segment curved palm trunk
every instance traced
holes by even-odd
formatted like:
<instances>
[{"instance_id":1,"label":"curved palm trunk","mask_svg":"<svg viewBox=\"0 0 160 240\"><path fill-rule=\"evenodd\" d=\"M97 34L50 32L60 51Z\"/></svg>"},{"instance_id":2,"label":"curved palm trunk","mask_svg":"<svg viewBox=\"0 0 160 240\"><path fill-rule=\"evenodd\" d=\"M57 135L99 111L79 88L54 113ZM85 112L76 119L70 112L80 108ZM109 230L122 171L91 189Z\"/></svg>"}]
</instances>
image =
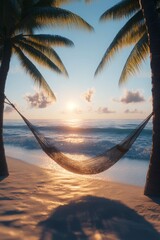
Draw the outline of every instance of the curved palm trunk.
<instances>
[{"instance_id":1,"label":"curved palm trunk","mask_svg":"<svg viewBox=\"0 0 160 240\"><path fill-rule=\"evenodd\" d=\"M145 195L154 196L160 196L160 44L159 46L160 40L160 31L159 27L160 25L160 21L158 15L156 11L156 1L154 0L140 0L141 9L142 9L146 23L147 28L150 47L150 60L152 76L152 86L153 108L153 133L152 138L153 142L151 155L149 167L147 175L145 188L144 193Z\"/></svg>"},{"instance_id":2,"label":"curved palm trunk","mask_svg":"<svg viewBox=\"0 0 160 240\"><path fill-rule=\"evenodd\" d=\"M0 178L3 177L7 177L9 174L6 160L5 155L4 145L3 140L3 119L4 101L4 96L5 86L7 75L9 70L9 66L11 55L11 44L9 40L6 40L6 42L4 45L4 49L2 61L0 68Z\"/></svg>"}]
</instances>

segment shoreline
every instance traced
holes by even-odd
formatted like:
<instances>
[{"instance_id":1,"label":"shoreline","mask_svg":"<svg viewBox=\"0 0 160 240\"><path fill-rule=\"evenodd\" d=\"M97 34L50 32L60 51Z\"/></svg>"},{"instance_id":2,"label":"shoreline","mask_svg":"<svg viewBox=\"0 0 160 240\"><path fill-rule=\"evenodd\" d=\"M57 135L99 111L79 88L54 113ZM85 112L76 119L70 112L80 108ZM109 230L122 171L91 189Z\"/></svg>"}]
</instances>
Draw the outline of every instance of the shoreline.
<instances>
[{"instance_id":1,"label":"shoreline","mask_svg":"<svg viewBox=\"0 0 160 240\"><path fill-rule=\"evenodd\" d=\"M0 194L0 219L1 239L4 240L36 240L54 239L59 240L64 239L68 240L75 239L117 239L128 240L132 239L141 240L145 239L149 240L160 239L160 199L151 199L143 195L143 187L136 186L101 180L93 178L93 179L70 173L53 169L43 169L20 160L7 157L10 175L4 180L0 182L1 189Z\"/></svg>"},{"instance_id":2,"label":"shoreline","mask_svg":"<svg viewBox=\"0 0 160 240\"><path fill-rule=\"evenodd\" d=\"M123 184L127 184L135 186L141 186L143 187L145 185L146 177L147 172L149 163L148 160L131 159L125 157L119 161L109 169L105 171L98 174L96 174L90 175L91 178L98 179L104 181L109 181L118 182ZM21 150L18 148L15 149L15 147L12 148L8 147L10 148L6 148L6 154L8 157L12 156L12 158L18 159L30 164L37 166L43 169L50 169L54 170L55 169L59 171L65 171L65 170L46 155L43 151L39 150L34 151L25 149ZM75 157L71 156L71 158L73 157L73 160Z\"/></svg>"}]
</instances>

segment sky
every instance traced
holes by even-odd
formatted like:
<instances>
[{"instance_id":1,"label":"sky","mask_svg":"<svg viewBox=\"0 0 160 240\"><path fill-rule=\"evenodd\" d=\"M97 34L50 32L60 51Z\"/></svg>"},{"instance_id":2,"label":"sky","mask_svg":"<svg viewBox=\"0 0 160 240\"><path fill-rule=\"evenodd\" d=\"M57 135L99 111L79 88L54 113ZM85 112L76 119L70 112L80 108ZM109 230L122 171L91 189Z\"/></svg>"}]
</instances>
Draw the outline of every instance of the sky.
<instances>
[{"instance_id":1,"label":"sky","mask_svg":"<svg viewBox=\"0 0 160 240\"><path fill-rule=\"evenodd\" d=\"M69 10L77 14L93 26L95 31L91 32L73 27L57 27L46 29L40 32L66 37L73 41L75 47L60 47L54 48L63 62L69 74L68 78L46 69L40 66L39 69L56 96L57 100L55 103L51 101L44 92L35 86L30 76L25 73L21 67L19 62L16 57L12 57L9 74L7 80L5 92L7 97L16 105L23 115L30 119L81 119L142 119L152 111L151 92L151 76L149 62L149 57L142 66L140 72L129 78L128 82L119 87L118 83L120 75L128 55L132 47L119 51L98 75L94 77L95 71L107 48L117 33L124 24L126 20L120 21L111 21L99 22L100 16L109 8L118 2L117 0L94 0L89 4L85 4L84 1L78 1L62 6L62 8ZM15 111L6 105L4 119L18 119L19 117Z\"/></svg>"}]
</instances>

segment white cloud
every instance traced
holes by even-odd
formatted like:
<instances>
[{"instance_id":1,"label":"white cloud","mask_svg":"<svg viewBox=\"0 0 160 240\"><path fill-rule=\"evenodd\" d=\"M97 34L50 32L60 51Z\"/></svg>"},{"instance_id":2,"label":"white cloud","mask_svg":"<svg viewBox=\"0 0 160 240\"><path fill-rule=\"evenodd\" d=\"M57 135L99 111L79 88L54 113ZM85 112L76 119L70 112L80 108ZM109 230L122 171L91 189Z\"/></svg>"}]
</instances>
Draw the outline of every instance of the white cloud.
<instances>
[{"instance_id":1,"label":"white cloud","mask_svg":"<svg viewBox=\"0 0 160 240\"><path fill-rule=\"evenodd\" d=\"M45 96L43 92L36 92L32 95L33 94L26 94L25 99L31 108L45 108L53 102L49 97Z\"/></svg>"},{"instance_id":2,"label":"white cloud","mask_svg":"<svg viewBox=\"0 0 160 240\"><path fill-rule=\"evenodd\" d=\"M106 114L111 113L115 113L115 111L112 111L110 110L106 107L99 107L97 111L96 112L100 114Z\"/></svg>"},{"instance_id":3,"label":"white cloud","mask_svg":"<svg viewBox=\"0 0 160 240\"><path fill-rule=\"evenodd\" d=\"M124 113L131 114L139 113L142 114L144 112L137 109L132 110L126 109L124 112Z\"/></svg>"},{"instance_id":4,"label":"white cloud","mask_svg":"<svg viewBox=\"0 0 160 240\"><path fill-rule=\"evenodd\" d=\"M84 98L87 102L91 102L94 94L95 93L95 89L94 88L90 88L92 89L86 90L88 91L84 93Z\"/></svg>"},{"instance_id":5,"label":"white cloud","mask_svg":"<svg viewBox=\"0 0 160 240\"><path fill-rule=\"evenodd\" d=\"M137 90L138 91L126 91L124 95L120 100L120 102L127 104L130 103L144 102L145 100L145 99L141 92Z\"/></svg>"}]
</instances>

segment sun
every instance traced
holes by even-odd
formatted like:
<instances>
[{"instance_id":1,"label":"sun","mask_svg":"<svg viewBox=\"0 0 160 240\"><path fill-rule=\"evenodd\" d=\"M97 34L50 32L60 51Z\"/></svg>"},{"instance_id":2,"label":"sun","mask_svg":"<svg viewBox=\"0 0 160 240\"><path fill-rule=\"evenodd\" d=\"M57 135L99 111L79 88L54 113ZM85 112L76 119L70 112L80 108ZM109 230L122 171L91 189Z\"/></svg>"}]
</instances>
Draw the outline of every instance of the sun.
<instances>
[{"instance_id":1,"label":"sun","mask_svg":"<svg viewBox=\"0 0 160 240\"><path fill-rule=\"evenodd\" d=\"M77 108L77 104L75 102L71 101L69 102L68 102L66 106L67 110L71 112L75 110Z\"/></svg>"}]
</instances>

